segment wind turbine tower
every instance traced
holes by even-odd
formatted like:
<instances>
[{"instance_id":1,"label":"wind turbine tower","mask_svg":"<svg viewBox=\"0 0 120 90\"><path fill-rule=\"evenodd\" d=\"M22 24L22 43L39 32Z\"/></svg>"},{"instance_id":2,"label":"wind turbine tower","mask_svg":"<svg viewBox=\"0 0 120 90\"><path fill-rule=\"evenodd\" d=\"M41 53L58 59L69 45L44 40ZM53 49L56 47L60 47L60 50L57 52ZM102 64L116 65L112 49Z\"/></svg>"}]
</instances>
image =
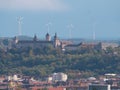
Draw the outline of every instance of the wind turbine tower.
<instances>
[{"instance_id":1,"label":"wind turbine tower","mask_svg":"<svg viewBox=\"0 0 120 90\"><path fill-rule=\"evenodd\" d=\"M95 29L96 23L94 23L93 26L93 40L96 40L96 36Z\"/></svg>"},{"instance_id":2,"label":"wind turbine tower","mask_svg":"<svg viewBox=\"0 0 120 90\"><path fill-rule=\"evenodd\" d=\"M21 36L22 34L22 23L23 17L19 17L17 18L18 24L18 35Z\"/></svg>"},{"instance_id":3,"label":"wind turbine tower","mask_svg":"<svg viewBox=\"0 0 120 90\"><path fill-rule=\"evenodd\" d=\"M47 29L48 34L50 30L50 26L53 24L50 22L46 24L47 28Z\"/></svg>"},{"instance_id":4,"label":"wind turbine tower","mask_svg":"<svg viewBox=\"0 0 120 90\"><path fill-rule=\"evenodd\" d=\"M96 40L96 35L94 30L93 33L93 40Z\"/></svg>"},{"instance_id":5,"label":"wind turbine tower","mask_svg":"<svg viewBox=\"0 0 120 90\"><path fill-rule=\"evenodd\" d=\"M72 32L71 32L74 27L73 24L69 24L71 25L68 25L69 33L69 39L73 38L72 37Z\"/></svg>"}]
</instances>

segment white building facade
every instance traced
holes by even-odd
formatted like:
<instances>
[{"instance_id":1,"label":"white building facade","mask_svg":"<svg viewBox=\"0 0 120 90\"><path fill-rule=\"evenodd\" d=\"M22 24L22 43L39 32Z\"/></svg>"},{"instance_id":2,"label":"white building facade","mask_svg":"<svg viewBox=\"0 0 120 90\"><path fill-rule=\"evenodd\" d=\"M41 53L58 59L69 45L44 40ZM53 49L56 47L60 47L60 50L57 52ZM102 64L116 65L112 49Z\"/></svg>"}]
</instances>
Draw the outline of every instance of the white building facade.
<instances>
[{"instance_id":1,"label":"white building facade","mask_svg":"<svg viewBox=\"0 0 120 90\"><path fill-rule=\"evenodd\" d=\"M66 82L68 78L67 74L61 73L54 73L52 76L52 81L54 82L61 81Z\"/></svg>"}]
</instances>

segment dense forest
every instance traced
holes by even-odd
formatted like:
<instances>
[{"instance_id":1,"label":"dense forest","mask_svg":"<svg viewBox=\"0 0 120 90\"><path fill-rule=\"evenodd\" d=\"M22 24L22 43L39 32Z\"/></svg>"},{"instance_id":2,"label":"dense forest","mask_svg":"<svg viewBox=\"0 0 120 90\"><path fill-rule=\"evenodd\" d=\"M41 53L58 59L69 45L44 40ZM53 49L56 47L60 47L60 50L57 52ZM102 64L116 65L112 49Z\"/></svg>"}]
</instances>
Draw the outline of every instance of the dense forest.
<instances>
[{"instance_id":1,"label":"dense forest","mask_svg":"<svg viewBox=\"0 0 120 90\"><path fill-rule=\"evenodd\" d=\"M75 51L63 51L59 48L54 48L51 46L47 46L49 47L39 48L34 48L34 49L30 47L26 48L14 48L6 50L0 49L0 75L15 74L20 74L37 77L42 77L47 76L55 72L63 72L69 74L70 77L75 77L76 75L80 75L84 77L90 76L101 75L107 73L118 73L119 75L120 69L120 47L112 49L113 48L109 47L105 50L97 50L90 48L81 48Z\"/></svg>"}]
</instances>

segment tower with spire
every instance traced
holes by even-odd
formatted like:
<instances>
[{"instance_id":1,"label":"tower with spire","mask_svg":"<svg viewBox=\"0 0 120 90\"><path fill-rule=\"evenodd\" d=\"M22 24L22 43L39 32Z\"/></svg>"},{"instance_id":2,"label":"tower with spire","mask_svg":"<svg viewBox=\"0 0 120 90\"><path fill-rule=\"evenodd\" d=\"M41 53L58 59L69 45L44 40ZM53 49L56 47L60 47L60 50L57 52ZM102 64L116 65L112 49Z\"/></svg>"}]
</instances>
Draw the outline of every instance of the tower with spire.
<instances>
[{"instance_id":1,"label":"tower with spire","mask_svg":"<svg viewBox=\"0 0 120 90\"><path fill-rule=\"evenodd\" d=\"M13 38L14 44L17 44L18 42L18 37L16 36Z\"/></svg>"},{"instance_id":2,"label":"tower with spire","mask_svg":"<svg viewBox=\"0 0 120 90\"><path fill-rule=\"evenodd\" d=\"M54 46L56 49L59 45L60 47L60 42L57 36L57 33L55 33L54 40Z\"/></svg>"},{"instance_id":3,"label":"tower with spire","mask_svg":"<svg viewBox=\"0 0 120 90\"><path fill-rule=\"evenodd\" d=\"M37 41L37 37L35 33L33 40L33 41Z\"/></svg>"},{"instance_id":4,"label":"tower with spire","mask_svg":"<svg viewBox=\"0 0 120 90\"><path fill-rule=\"evenodd\" d=\"M46 35L46 41L51 41L51 38L48 32Z\"/></svg>"}]
</instances>

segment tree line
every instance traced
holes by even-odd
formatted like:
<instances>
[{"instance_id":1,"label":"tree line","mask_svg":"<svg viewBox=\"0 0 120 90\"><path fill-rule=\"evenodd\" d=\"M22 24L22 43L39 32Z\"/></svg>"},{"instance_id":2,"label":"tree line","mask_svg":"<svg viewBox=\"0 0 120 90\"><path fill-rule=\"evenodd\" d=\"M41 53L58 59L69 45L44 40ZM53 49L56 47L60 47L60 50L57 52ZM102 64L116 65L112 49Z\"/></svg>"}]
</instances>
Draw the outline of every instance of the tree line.
<instances>
[{"instance_id":1,"label":"tree line","mask_svg":"<svg viewBox=\"0 0 120 90\"><path fill-rule=\"evenodd\" d=\"M76 75L84 77L101 75L107 73L118 73L119 75L120 67L120 47L114 48L109 47L105 50L96 50L92 48L81 48L77 50L73 51L63 51L59 48L54 48L51 46L47 46L43 48L33 48L29 47L25 48L15 48L9 49L6 51L4 51L1 47L0 52L0 75L22 74L25 75L37 77L42 77L47 76L55 72L63 72L68 74L70 78L75 78L76 76Z\"/></svg>"}]
</instances>

